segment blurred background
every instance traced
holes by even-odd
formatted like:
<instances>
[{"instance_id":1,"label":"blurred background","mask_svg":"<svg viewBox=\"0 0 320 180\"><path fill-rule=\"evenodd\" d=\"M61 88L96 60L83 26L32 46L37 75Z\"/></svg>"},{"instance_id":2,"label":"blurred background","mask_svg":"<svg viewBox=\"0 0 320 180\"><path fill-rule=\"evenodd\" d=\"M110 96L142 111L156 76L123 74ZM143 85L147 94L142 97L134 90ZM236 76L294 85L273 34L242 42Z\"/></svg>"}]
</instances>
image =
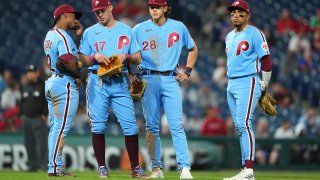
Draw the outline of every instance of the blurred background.
<instances>
[{"instance_id":1,"label":"blurred background","mask_svg":"<svg viewBox=\"0 0 320 180\"><path fill-rule=\"evenodd\" d=\"M278 102L277 108L279 115L272 118L265 115L257 108L254 115L253 125L257 139L256 150L256 160L257 168L266 169L319 169L320 157L320 116L319 112L320 94L320 23L320 1L316 0L247 0L251 8L251 24L256 26L265 33L269 45L273 63L272 79L268 90ZM232 1L228 0L168 0L169 5L173 8L171 17L185 23L198 46L199 52L197 63L189 82L181 84L181 91L183 99L184 114L183 118L185 130L189 140L193 169L240 168L240 153L238 140L226 101L226 60L224 39L227 33L234 28L230 23L230 16L226 8ZM77 10L83 12L81 22L85 29L97 22L91 10L91 0L56 0L52 1L34 0L13 0L1 2L0 9L0 64L0 92L1 96L0 117L0 157L11 157L9 158L0 158L0 169L5 168L17 170L27 170L26 166L22 165L25 152L23 148L23 122L20 117L20 106L21 94L20 87L26 83L25 65L32 63L40 67L41 79L46 80L50 75L43 49L43 41L47 32L52 26L53 10L63 3L69 3ZM86 114L85 105L85 86L81 90L79 110L70 132L70 147L65 156L68 163L68 167L81 170L95 167L94 163L90 163L90 157L85 157L81 166L74 162L83 156L78 147L82 147L89 152L91 147L89 118ZM131 26L149 19L149 15L146 0L112 0L114 7L113 14L116 19ZM171 154L162 156L167 170L175 168L173 152L168 125L164 114L161 119L161 132L164 137L164 152ZM110 113L108 135L112 146L119 147L119 152L123 152L123 145L119 143L117 137L122 143L121 136L122 132L113 113ZM136 117L139 125L141 138L144 134L144 120L140 102L136 102ZM114 164L114 168L124 168L117 160L122 157L121 153L117 153L108 160ZM183 51L180 60L180 68L185 67L187 52ZM147 169L148 159L142 147L142 154ZM85 83L86 73L84 69L82 74ZM139 143L144 147L144 138ZM76 157L71 156L75 151Z\"/></svg>"}]
</instances>

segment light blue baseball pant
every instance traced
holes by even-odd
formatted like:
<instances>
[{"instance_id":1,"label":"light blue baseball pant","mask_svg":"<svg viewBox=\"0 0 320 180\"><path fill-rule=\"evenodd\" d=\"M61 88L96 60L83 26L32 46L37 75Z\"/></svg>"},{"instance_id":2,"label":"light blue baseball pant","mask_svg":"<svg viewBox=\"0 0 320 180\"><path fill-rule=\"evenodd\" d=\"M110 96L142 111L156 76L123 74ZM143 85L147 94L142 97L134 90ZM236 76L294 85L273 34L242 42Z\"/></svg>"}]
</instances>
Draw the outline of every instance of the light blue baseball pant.
<instances>
[{"instance_id":1,"label":"light blue baseball pant","mask_svg":"<svg viewBox=\"0 0 320 180\"><path fill-rule=\"evenodd\" d=\"M95 74L89 73L87 88L87 111L92 123L91 131L96 134L104 134L107 129L107 123L109 114L108 110L110 106L115 114L121 126L124 135L129 136L138 134L138 126L135 117L134 105L130 93L128 89L128 81L126 75L123 74L121 77L101 78Z\"/></svg>"},{"instance_id":2,"label":"light blue baseball pant","mask_svg":"<svg viewBox=\"0 0 320 180\"><path fill-rule=\"evenodd\" d=\"M175 76L169 76L153 75L143 75L142 79L146 81L146 89L144 95L142 99L143 110L144 116L146 120L146 137L147 145L149 153L152 163L152 168L158 167L162 168L163 164L161 161L161 142L159 133L160 129L160 107L162 103L164 110L167 117L169 126L172 136L174 149L176 154L176 158L179 170L180 170L184 167L190 168L189 155L187 141L183 126L182 125L182 101L180 91L180 87L178 82L175 78Z\"/></svg>"},{"instance_id":3,"label":"light blue baseball pant","mask_svg":"<svg viewBox=\"0 0 320 180\"><path fill-rule=\"evenodd\" d=\"M254 76L249 76L238 78L228 80L227 95L227 100L235 126L237 130L240 140L240 144L242 159L242 164L243 166L246 160L250 160L254 161L255 153L255 138L254 133L252 127L252 120L255 108L261 95L261 89L259 82L260 78L256 75Z\"/></svg>"},{"instance_id":4,"label":"light blue baseball pant","mask_svg":"<svg viewBox=\"0 0 320 180\"><path fill-rule=\"evenodd\" d=\"M48 137L49 157L48 169L48 173L56 173L60 171L64 170L64 163L61 158L64 141L64 137L67 135L77 111L79 100L79 92L76 88L75 79L69 76L63 75L58 76L58 75L53 74L45 83L46 98L48 102L50 129Z\"/></svg>"}]
</instances>

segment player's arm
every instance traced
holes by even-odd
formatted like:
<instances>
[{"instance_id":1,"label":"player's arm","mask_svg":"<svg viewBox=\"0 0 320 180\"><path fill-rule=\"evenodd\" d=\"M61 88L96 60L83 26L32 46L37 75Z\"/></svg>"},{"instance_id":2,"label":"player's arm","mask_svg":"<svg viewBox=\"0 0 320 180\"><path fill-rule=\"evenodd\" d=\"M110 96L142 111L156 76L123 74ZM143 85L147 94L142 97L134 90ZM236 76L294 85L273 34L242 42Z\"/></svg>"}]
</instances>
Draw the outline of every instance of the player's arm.
<instances>
[{"instance_id":1,"label":"player's arm","mask_svg":"<svg viewBox=\"0 0 320 180\"><path fill-rule=\"evenodd\" d=\"M77 61L76 57L75 57L71 54L64 54L59 57L58 56L57 64L57 68L62 71L70 74L75 80L77 87L76 89L78 89L81 87L82 81L81 83L80 71L82 67L82 63L79 61Z\"/></svg>"},{"instance_id":2,"label":"player's arm","mask_svg":"<svg viewBox=\"0 0 320 180\"><path fill-rule=\"evenodd\" d=\"M195 43L193 48L189 50L189 53L187 59L187 63L185 71L182 73L178 73L177 77L175 78L180 81L184 81L188 79L190 77L192 70L193 69L197 59L198 54L198 50L196 45Z\"/></svg>"},{"instance_id":3,"label":"player's arm","mask_svg":"<svg viewBox=\"0 0 320 180\"><path fill-rule=\"evenodd\" d=\"M140 51L135 52L137 53L131 54L117 54L117 56L121 61L128 60L130 64L135 65L139 65L141 62L141 55Z\"/></svg>"},{"instance_id":4,"label":"player's arm","mask_svg":"<svg viewBox=\"0 0 320 180\"><path fill-rule=\"evenodd\" d=\"M58 61L61 65L57 65L59 69L60 70L69 73L75 78L77 79L80 78L80 70L82 67L82 63L78 63L75 57L71 54L65 54L58 57ZM63 67L61 67L62 64Z\"/></svg>"},{"instance_id":5,"label":"player's arm","mask_svg":"<svg viewBox=\"0 0 320 180\"><path fill-rule=\"evenodd\" d=\"M198 54L198 49L196 45L196 43L194 46L189 52L187 60L187 64L186 66L187 68L191 68L191 69L192 71L192 69L194 66L196 62ZM190 74L186 74L189 76L190 76ZM191 74L191 70L190 72Z\"/></svg>"},{"instance_id":6,"label":"player's arm","mask_svg":"<svg viewBox=\"0 0 320 180\"><path fill-rule=\"evenodd\" d=\"M272 62L271 57L268 53L268 55L263 56L260 61L261 61L261 81L259 81L259 82L261 86L261 90L264 91L265 91L268 86L269 82L271 78L272 70Z\"/></svg>"},{"instance_id":7,"label":"player's arm","mask_svg":"<svg viewBox=\"0 0 320 180\"><path fill-rule=\"evenodd\" d=\"M108 58L103 54L95 54L88 56L87 56L84 54L80 53L80 56L79 56L82 63L83 63L87 66L91 66L93 63L97 62L99 63L103 63L107 65L110 62Z\"/></svg>"}]
</instances>

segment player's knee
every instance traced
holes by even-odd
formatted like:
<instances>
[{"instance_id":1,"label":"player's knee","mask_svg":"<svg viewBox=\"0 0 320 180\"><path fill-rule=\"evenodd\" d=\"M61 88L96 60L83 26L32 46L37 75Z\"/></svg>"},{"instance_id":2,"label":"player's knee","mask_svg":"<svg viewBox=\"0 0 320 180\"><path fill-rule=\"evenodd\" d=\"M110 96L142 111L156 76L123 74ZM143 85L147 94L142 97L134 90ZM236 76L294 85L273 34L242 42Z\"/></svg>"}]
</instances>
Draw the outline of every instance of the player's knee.
<instances>
[{"instance_id":1,"label":"player's knee","mask_svg":"<svg viewBox=\"0 0 320 180\"><path fill-rule=\"evenodd\" d=\"M106 126L98 126L94 124L93 124L91 129L92 133L99 134L105 133L106 131Z\"/></svg>"},{"instance_id":2,"label":"player's knee","mask_svg":"<svg viewBox=\"0 0 320 180\"><path fill-rule=\"evenodd\" d=\"M134 135L138 133L139 132L138 127L139 126L130 126L132 127L124 128L123 129L123 134L127 136Z\"/></svg>"},{"instance_id":3,"label":"player's knee","mask_svg":"<svg viewBox=\"0 0 320 180\"><path fill-rule=\"evenodd\" d=\"M170 124L169 127L171 132L174 132L183 131L184 127L183 129L182 123L176 123L174 124Z\"/></svg>"},{"instance_id":4,"label":"player's knee","mask_svg":"<svg viewBox=\"0 0 320 180\"><path fill-rule=\"evenodd\" d=\"M152 133L159 133L160 129L160 126L159 125L151 124L147 124L146 127L146 129L150 131Z\"/></svg>"}]
</instances>

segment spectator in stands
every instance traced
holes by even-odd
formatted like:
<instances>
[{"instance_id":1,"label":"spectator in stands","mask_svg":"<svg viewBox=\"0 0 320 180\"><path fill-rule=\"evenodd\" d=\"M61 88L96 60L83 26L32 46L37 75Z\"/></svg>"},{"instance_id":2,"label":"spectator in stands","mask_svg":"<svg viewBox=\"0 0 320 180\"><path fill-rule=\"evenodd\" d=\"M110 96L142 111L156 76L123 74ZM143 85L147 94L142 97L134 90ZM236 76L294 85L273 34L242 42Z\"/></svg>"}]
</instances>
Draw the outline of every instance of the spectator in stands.
<instances>
[{"instance_id":1,"label":"spectator in stands","mask_svg":"<svg viewBox=\"0 0 320 180\"><path fill-rule=\"evenodd\" d=\"M212 76L213 82L219 86L217 87L224 88L225 88L227 83L227 78L226 74L227 72L226 63L226 59L223 57L218 57L217 60L217 66L214 70Z\"/></svg>"},{"instance_id":2,"label":"spectator in stands","mask_svg":"<svg viewBox=\"0 0 320 180\"><path fill-rule=\"evenodd\" d=\"M227 129L224 121L220 116L220 111L218 107L214 107L210 108L207 108L205 120L203 122L201 126L201 131L200 129L201 135L208 136L223 136L227 134Z\"/></svg>"},{"instance_id":3,"label":"spectator in stands","mask_svg":"<svg viewBox=\"0 0 320 180\"><path fill-rule=\"evenodd\" d=\"M256 138L260 138L264 139L269 137L270 136L269 129L269 123L268 119L267 119L264 117L260 117L258 120L255 131L255 134Z\"/></svg>"},{"instance_id":4,"label":"spectator in stands","mask_svg":"<svg viewBox=\"0 0 320 180\"><path fill-rule=\"evenodd\" d=\"M299 119L299 121L295 128L295 132L297 136L303 137L314 138L319 137L320 133L320 125L317 119L317 112L315 108L316 107L307 107L307 108L303 114Z\"/></svg>"},{"instance_id":5,"label":"spectator in stands","mask_svg":"<svg viewBox=\"0 0 320 180\"><path fill-rule=\"evenodd\" d=\"M200 108L204 110L205 109L208 107L217 106L217 101L215 100L219 97L218 96L215 91L212 91L208 85L204 84L200 87L198 95L198 102L200 106Z\"/></svg>"},{"instance_id":6,"label":"spectator in stands","mask_svg":"<svg viewBox=\"0 0 320 180\"><path fill-rule=\"evenodd\" d=\"M264 29L262 30L265 35L268 42L269 49L270 47L274 47L276 44L276 40L274 36L274 34L271 30L270 32L270 29L265 27L266 28L262 28Z\"/></svg>"},{"instance_id":7,"label":"spectator in stands","mask_svg":"<svg viewBox=\"0 0 320 180\"><path fill-rule=\"evenodd\" d=\"M303 17L304 16L299 16L297 19L297 24L296 33L301 32L305 33L306 35L309 31L310 32L311 29L310 29L308 20Z\"/></svg>"},{"instance_id":8,"label":"spectator in stands","mask_svg":"<svg viewBox=\"0 0 320 180\"><path fill-rule=\"evenodd\" d=\"M316 74L317 69L317 65L314 63L312 53L311 51L304 51L302 55L300 56L299 56L298 60L298 64L300 65L304 65L309 75Z\"/></svg>"},{"instance_id":9,"label":"spectator in stands","mask_svg":"<svg viewBox=\"0 0 320 180\"><path fill-rule=\"evenodd\" d=\"M231 116L227 116L227 118L225 120L226 129L227 133L226 136L234 137L237 136L237 132L235 128L234 123Z\"/></svg>"},{"instance_id":10,"label":"spectator in stands","mask_svg":"<svg viewBox=\"0 0 320 180\"><path fill-rule=\"evenodd\" d=\"M0 73L0 93L1 95L6 86L6 84L2 75L2 73Z\"/></svg>"},{"instance_id":11,"label":"spectator in stands","mask_svg":"<svg viewBox=\"0 0 320 180\"><path fill-rule=\"evenodd\" d=\"M20 109L18 107L14 107L7 110L2 113L2 120L0 120L0 132L5 132L14 133L20 131L22 126L22 121L20 117L19 116Z\"/></svg>"},{"instance_id":12,"label":"spectator in stands","mask_svg":"<svg viewBox=\"0 0 320 180\"><path fill-rule=\"evenodd\" d=\"M256 126L255 133L255 137L258 139L266 139L270 137L269 128L269 124L268 120L264 117L260 117ZM260 164L266 164L269 154L271 147L267 145L261 146L256 145L256 151L255 158L257 163Z\"/></svg>"},{"instance_id":13,"label":"spectator in stands","mask_svg":"<svg viewBox=\"0 0 320 180\"><path fill-rule=\"evenodd\" d=\"M316 12L316 15L312 16L310 20L310 26L313 31L315 31L320 30L320 8L318 8Z\"/></svg>"},{"instance_id":14,"label":"spectator in stands","mask_svg":"<svg viewBox=\"0 0 320 180\"><path fill-rule=\"evenodd\" d=\"M277 26L277 31L281 34L287 34L293 31L296 31L297 27L297 22L292 18L288 9L284 8L281 12L279 19L278 17Z\"/></svg>"},{"instance_id":15,"label":"spectator in stands","mask_svg":"<svg viewBox=\"0 0 320 180\"><path fill-rule=\"evenodd\" d=\"M137 23L136 19L138 15L139 16L142 16L142 14L147 15L142 12L146 12L143 10L146 9L141 7L133 4L132 1L126 0L119 0L119 1L115 6L113 10L113 12L115 19L119 19L119 21L129 25L132 26L136 25Z\"/></svg>"},{"instance_id":16,"label":"spectator in stands","mask_svg":"<svg viewBox=\"0 0 320 180\"><path fill-rule=\"evenodd\" d=\"M287 77L287 76L291 71L297 67L297 55L304 52L305 51L311 51L311 43L309 39L307 37L305 32L301 31L296 34L294 33L289 40L287 57L282 61L281 62L281 69L282 77Z\"/></svg>"},{"instance_id":17,"label":"spectator in stands","mask_svg":"<svg viewBox=\"0 0 320 180\"><path fill-rule=\"evenodd\" d=\"M289 120L285 119L283 120L282 121L281 126L276 129L274 136L275 139L291 139L295 138L294 130L291 128L291 124L290 124ZM275 144L270 154L269 162L271 165L275 165L278 162L281 148L281 145L277 144L276 146Z\"/></svg>"},{"instance_id":18,"label":"spectator in stands","mask_svg":"<svg viewBox=\"0 0 320 180\"><path fill-rule=\"evenodd\" d=\"M312 42L312 47L313 51L320 54L320 27L313 33Z\"/></svg>"},{"instance_id":19,"label":"spectator in stands","mask_svg":"<svg viewBox=\"0 0 320 180\"><path fill-rule=\"evenodd\" d=\"M2 92L1 97L1 107L6 110L7 109L13 108L17 106L19 104L21 97L21 93L19 88L19 84L17 82L13 77L12 72L9 70L5 70L4 73L4 79L6 86L5 90Z\"/></svg>"}]
</instances>

